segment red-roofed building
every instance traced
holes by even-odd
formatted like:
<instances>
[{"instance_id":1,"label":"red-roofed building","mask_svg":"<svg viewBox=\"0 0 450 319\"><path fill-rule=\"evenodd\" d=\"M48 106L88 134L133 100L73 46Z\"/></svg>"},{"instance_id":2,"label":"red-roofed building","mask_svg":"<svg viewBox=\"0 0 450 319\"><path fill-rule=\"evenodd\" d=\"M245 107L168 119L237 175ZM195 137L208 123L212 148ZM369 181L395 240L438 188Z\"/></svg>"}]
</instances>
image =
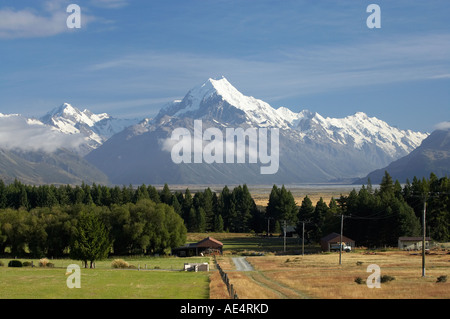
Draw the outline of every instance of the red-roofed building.
<instances>
[{"instance_id":1,"label":"red-roofed building","mask_svg":"<svg viewBox=\"0 0 450 319\"><path fill-rule=\"evenodd\" d=\"M223 243L211 237L207 237L202 240L196 243L191 243L181 247L173 248L172 251L172 255L175 255L181 257L200 256L212 254L222 254Z\"/></svg>"}]
</instances>

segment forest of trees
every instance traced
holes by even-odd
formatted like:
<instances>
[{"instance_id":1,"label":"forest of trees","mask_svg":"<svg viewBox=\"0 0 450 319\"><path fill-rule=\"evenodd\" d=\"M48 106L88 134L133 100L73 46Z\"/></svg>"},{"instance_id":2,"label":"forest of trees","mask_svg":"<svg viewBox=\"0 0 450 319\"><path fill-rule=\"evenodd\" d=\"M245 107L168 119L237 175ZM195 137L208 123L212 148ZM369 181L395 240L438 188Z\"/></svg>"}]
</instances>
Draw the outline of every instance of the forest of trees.
<instances>
[{"instance_id":1,"label":"forest of trees","mask_svg":"<svg viewBox=\"0 0 450 319\"><path fill-rule=\"evenodd\" d=\"M95 216L96 230L105 239L101 242L110 248L109 252L117 255L167 252L171 248L181 245L186 241L186 232L266 232L268 224L270 232L280 232L285 220L288 225L295 225L300 233L305 223L305 238L312 243L318 242L320 238L332 232L339 232L341 215L345 217L344 233L359 245L370 246L396 245L399 236L417 236L421 234L421 218L426 200L427 233L432 239L443 242L450 241L450 178L439 178L432 173L429 179L414 179L403 186L386 173L378 189L373 189L370 181L358 191L354 190L327 203L321 199L314 205L308 196L303 199L300 206L296 205L293 195L284 187L273 186L267 207L257 207L246 185L234 187L231 191L226 185L220 192L214 192L210 188L192 193L188 188L183 192L170 190L167 184L160 191L151 185L112 187L99 185L59 186L49 185L33 186L22 184L19 180L6 186L0 179L0 255L7 251L16 256L27 254L38 257L43 256L61 257L70 251L74 256L81 242L91 230L84 230L83 223L92 228L93 221L86 222L86 216Z\"/></svg>"}]
</instances>

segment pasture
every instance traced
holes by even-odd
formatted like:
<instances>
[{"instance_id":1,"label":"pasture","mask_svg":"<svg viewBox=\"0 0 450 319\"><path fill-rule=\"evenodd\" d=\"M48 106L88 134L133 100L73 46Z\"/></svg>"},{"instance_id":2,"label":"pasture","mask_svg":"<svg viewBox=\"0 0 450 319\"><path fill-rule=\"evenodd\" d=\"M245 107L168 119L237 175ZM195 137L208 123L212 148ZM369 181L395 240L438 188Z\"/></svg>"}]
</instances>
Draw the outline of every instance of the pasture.
<instances>
[{"instance_id":1,"label":"pasture","mask_svg":"<svg viewBox=\"0 0 450 319\"><path fill-rule=\"evenodd\" d=\"M240 299L418 299L437 298L450 299L450 249L449 245L426 254L426 277L421 276L421 252L410 252L393 249L378 251L359 249L342 255L342 265L339 265L339 253L318 253L301 255L301 248L296 238L290 238L287 244L287 252L283 253L284 245L283 238L275 237L258 237L252 234L211 233L207 234L189 233L187 242L195 242L207 236L212 236L224 243L224 255L217 257L217 261L228 275ZM121 257L134 267L130 269L115 269L111 267L112 258L96 262L96 269L81 269L81 289L69 289L66 285L66 267L73 263L81 265L79 261L64 259L49 260L54 264L54 268L28 267L16 268L6 267L10 259L0 259L4 266L0 267L0 299L140 299L228 299L227 289L213 263L213 258L207 257L180 258L174 257ZM368 288L366 282L370 274L366 268L371 264L379 265L382 275L393 277L392 281L381 284L381 288ZM180 271L186 262L210 262L210 272L186 272ZM253 267L254 271L238 272L231 258L243 255ZM449 278L446 282L437 282L442 275ZM312 251L318 248L306 246L306 252ZM39 259L33 259L33 265L39 265ZM358 277L362 280L359 284L355 281Z\"/></svg>"},{"instance_id":2,"label":"pasture","mask_svg":"<svg viewBox=\"0 0 450 319\"><path fill-rule=\"evenodd\" d=\"M434 299L439 298L450 299L450 282L437 282L439 277L444 276L450 277L450 254L446 251L432 252L426 256L426 277L421 277L422 259L419 253L394 250L388 251L373 251L359 250L355 252L343 253L341 266L339 263L339 253L324 253L301 255L282 255L268 254L264 256L247 256L247 261L254 267L255 271L243 272L238 272L231 259L231 255L225 255L217 258L218 262L227 273L240 299L411 299ZM380 275L395 278L392 281L381 283L381 288L369 288L366 284L372 272L367 272L367 267L372 264L380 266ZM223 298L224 293L218 285L211 285L210 298ZM359 284L354 280L358 277L362 280Z\"/></svg>"},{"instance_id":3,"label":"pasture","mask_svg":"<svg viewBox=\"0 0 450 319\"><path fill-rule=\"evenodd\" d=\"M7 266L9 259L2 259L4 266L0 268L0 299L205 299L209 298L209 274L205 272L192 272L176 271L183 268L184 262L207 262L210 258L188 258L184 259L178 258L153 257L151 258L124 258L131 264L142 269L133 268L129 269L113 269L111 265L112 259L97 261L95 269L87 269L81 268L81 289L69 289L66 284L67 277L66 272L66 267L73 263L80 265L78 261L63 259L51 260L54 264L54 268L32 267L11 268ZM39 265L39 260L35 259L32 264Z\"/></svg>"}]
</instances>

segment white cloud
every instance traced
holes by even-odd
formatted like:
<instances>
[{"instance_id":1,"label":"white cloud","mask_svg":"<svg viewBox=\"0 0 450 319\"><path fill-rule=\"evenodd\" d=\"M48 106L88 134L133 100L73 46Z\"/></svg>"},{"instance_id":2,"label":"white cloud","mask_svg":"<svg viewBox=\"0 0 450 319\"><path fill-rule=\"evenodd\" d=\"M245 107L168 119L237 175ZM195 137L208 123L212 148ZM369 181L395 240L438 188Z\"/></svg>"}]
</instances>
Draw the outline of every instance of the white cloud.
<instances>
[{"instance_id":1,"label":"white cloud","mask_svg":"<svg viewBox=\"0 0 450 319\"><path fill-rule=\"evenodd\" d=\"M39 151L52 152L60 148L72 149L77 149L84 141L83 137L79 134L67 135L53 129L36 120L30 120L24 117L17 115L13 115L9 116L0 116L0 148L11 150L17 149L25 151Z\"/></svg>"},{"instance_id":2,"label":"white cloud","mask_svg":"<svg viewBox=\"0 0 450 319\"><path fill-rule=\"evenodd\" d=\"M446 121L444 122L443 122L436 124L434 128L437 130L450 130L450 121Z\"/></svg>"},{"instance_id":3,"label":"white cloud","mask_svg":"<svg viewBox=\"0 0 450 319\"><path fill-rule=\"evenodd\" d=\"M67 27L67 19L69 15L66 11L67 6L71 3L67 0L46 0L39 10L31 8L18 9L8 8L0 9L0 39L47 37L67 32L74 31ZM94 17L82 12L81 20L83 27L95 19Z\"/></svg>"}]
</instances>

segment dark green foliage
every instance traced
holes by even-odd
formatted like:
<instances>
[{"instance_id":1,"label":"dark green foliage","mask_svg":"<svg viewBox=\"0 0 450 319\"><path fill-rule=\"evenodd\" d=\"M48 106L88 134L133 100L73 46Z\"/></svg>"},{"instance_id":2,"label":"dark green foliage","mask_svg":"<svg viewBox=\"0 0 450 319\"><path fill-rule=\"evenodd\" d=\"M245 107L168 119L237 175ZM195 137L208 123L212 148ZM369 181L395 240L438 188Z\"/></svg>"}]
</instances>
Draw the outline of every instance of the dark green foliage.
<instances>
[{"instance_id":1,"label":"dark green foliage","mask_svg":"<svg viewBox=\"0 0 450 319\"><path fill-rule=\"evenodd\" d=\"M438 277L436 281L436 283L443 283L447 282L447 275L442 275Z\"/></svg>"},{"instance_id":2,"label":"dark green foliage","mask_svg":"<svg viewBox=\"0 0 450 319\"><path fill-rule=\"evenodd\" d=\"M298 209L296 205L295 200L291 192L286 189L284 185L280 188L274 185L270 194L269 199L268 205L266 210L267 216L280 221L285 221L289 224L295 224L297 221L297 215Z\"/></svg>"},{"instance_id":3,"label":"dark green foliage","mask_svg":"<svg viewBox=\"0 0 450 319\"><path fill-rule=\"evenodd\" d=\"M101 260L108 256L111 244L107 229L106 228L97 215L95 211L81 211L78 220L77 226L72 236L72 240L70 246L70 257L78 260L82 260L87 268L87 262L90 261L90 268L93 268L93 263L97 260Z\"/></svg>"},{"instance_id":4,"label":"dark green foliage","mask_svg":"<svg viewBox=\"0 0 450 319\"><path fill-rule=\"evenodd\" d=\"M8 267L22 267L23 265L21 261L19 260L10 260L8 264Z\"/></svg>"},{"instance_id":5,"label":"dark green foliage","mask_svg":"<svg viewBox=\"0 0 450 319\"><path fill-rule=\"evenodd\" d=\"M380 279L381 283L385 283L395 280L395 277L387 275L382 275Z\"/></svg>"},{"instance_id":6,"label":"dark green foliage","mask_svg":"<svg viewBox=\"0 0 450 319\"><path fill-rule=\"evenodd\" d=\"M17 180L7 186L0 179L0 254L4 254L7 247L12 256L51 257L61 257L68 255L70 241L79 232L81 212L94 212L107 231L112 247L112 253L119 255L168 252L170 248L184 244L186 231L199 232L262 232L267 230L268 220L271 232L277 227L280 231L286 219L287 224L297 226L297 231L301 236L303 220L305 221L306 239L317 243L323 235L340 231L340 215L345 215L344 235L355 240L357 244L370 247L387 245L396 246L399 236L419 236L422 230L421 219L425 202L427 213L427 236L442 242L450 241L450 179L431 174L429 180L415 178L403 187L386 172L379 189L373 189L370 181L358 191L354 190L347 195L334 199L327 205L321 199L314 205L307 195L303 200L301 207L297 207L291 192L284 187L273 186L267 207L257 207L246 184L229 189L226 185L219 193L209 188L193 193L188 189L183 192L172 192L167 183L159 193L154 186L141 185L135 188L131 186L115 187L82 184L76 186L64 185L58 186L50 185L32 186L23 184Z\"/></svg>"}]
</instances>

